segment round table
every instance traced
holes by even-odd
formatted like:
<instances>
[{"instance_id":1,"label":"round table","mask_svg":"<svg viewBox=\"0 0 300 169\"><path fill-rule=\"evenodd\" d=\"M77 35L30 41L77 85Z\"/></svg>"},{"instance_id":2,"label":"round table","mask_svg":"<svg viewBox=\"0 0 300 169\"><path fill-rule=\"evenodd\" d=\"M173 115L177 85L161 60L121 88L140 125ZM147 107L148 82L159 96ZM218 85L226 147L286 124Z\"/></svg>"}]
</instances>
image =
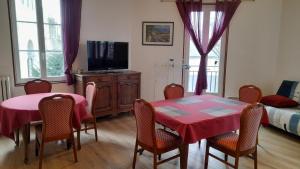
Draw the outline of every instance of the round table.
<instances>
[{"instance_id":1,"label":"round table","mask_svg":"<svg viewBox=\"0 0 300 169\"><path fill-rule=\"evenodd\" d=\"M40 100L46 97L56 94L70 95L74 98L75 102L74 114L73 119L73 127L77 129L81 127L81 120L87 113L86 109L87 101L83 96L75 94L69 93L42 93L38 94L23 95L11 98L1 103L0 110L0 134L13 139L14 137L14 130L22 128L23 130L23 139L25 147L25 158L24 160L26 164L28 160L28 145L30 137L30 122L37 121L41 120L41 118L38 107Z\"/></svg>"}]
</instances>

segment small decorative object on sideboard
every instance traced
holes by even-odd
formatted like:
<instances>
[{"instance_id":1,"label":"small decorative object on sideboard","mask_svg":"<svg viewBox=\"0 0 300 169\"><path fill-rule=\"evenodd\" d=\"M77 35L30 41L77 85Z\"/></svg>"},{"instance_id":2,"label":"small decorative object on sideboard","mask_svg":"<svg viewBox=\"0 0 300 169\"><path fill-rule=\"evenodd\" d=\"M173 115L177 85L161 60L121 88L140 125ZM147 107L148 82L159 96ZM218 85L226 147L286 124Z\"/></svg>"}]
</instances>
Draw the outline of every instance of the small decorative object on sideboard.
<instances>
[{"instance_id":1,"label":"small decorative object on sideboard","mask_svg":"<svg viewBox=\"0 0 300 169\"><path fill-rule=\"evenodd\" d=\"M132 110L135 99L140 98L140 82L141 74L140 72L125 70L127 71L111 72L107 72L99 73L95 72L87 73L75 74L75 79L76 81L74 87L76 93L81 95L85 95L85 90L87 82L96 82L97 91L95 105L96 116L115 115L121 112L128 112Z\"/></svg>"},{"instance_id":2,"label":"small decorative object on sideboard","mask_svg":"<svg viewBox=\"0 0 300 169\"><path fill-rule=\"evenodd\" d=\"M142 40L142 44L145 45L168 46L173 46L174 25L174 22L143 22Z\"/></svg>"}]
</instances>

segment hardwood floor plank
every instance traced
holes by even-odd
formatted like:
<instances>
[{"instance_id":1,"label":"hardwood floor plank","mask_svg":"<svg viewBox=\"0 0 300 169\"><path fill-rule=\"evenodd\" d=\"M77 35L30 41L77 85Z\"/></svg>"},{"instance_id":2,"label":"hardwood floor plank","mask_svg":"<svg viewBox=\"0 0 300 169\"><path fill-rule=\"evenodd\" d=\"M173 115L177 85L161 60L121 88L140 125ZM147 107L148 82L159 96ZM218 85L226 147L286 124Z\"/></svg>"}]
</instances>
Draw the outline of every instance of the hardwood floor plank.
<instances>
[{"instance_id":1,"label":"hardwood floor plank","mask_svg":"<svg viewBox=\"0 0 300 169\"><path fill-rule=\"evenodd\" d=\"M65 143L53 143L45 145L45 157L43 163L43 169L90 169L131 169L134 147L136 130L134 117L127 114L124 114L113 118L99 119L97 123L99 141L95 142L93 132L91 129L88 134L81 132L82 148L78 153L78 163L73 163L73 155L71 149L67 151ZM300 140L296 138L278 131L272 128L262 128L259 133L259 142L262 147L258 147L258 169L300 169ZM0 137L0 169L35 169L38 165L38 159L34 154L34 136L32 133L31 138L29 157L29 165L23 164L23 145L21 140L20 147L15 147L15 143L11 140L4 137ZM188 169L202 169L204 164L205 140L203 140L199 150L198 143L190 145L188 165ZM142 156L137 156L136 169L152 169L152 153L144 152ZM239 169L253 169L253 161L249 158L244 157L240 159ZM210 157L209 162L209 169L228 169L230 168ZM179 169L179 160L173 160L159 166L159 169ZM213 150L211 151L220 157L224 157L223 153ZM174 151L169 154L164 154L161 158L165 158L178 152ZM235 161L230 156L228 160L232 163Z\"/></svg>"}]
</instances>

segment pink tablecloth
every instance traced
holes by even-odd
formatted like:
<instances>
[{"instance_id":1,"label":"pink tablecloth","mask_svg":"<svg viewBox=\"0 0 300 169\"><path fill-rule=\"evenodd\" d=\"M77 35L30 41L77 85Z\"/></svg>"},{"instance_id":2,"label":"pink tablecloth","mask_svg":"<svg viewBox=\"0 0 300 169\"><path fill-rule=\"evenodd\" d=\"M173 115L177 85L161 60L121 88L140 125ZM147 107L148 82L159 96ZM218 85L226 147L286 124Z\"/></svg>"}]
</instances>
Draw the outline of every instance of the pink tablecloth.
<instances>
[{"instance_id":1,"label":"pink tablecloth","mask_svg":"<svg viewBox=\"0 0 300 169\"><path fill-rule=\"evenodd\" d=\"M20 96L9 99L1 103L0 110L0 134L8 137L13 138L13 134L14 130L20 128L26 124L30 123L32 121L36 121L41 120L41 117L38 108L39 101L43 98L56 94L63 94L72 96L76 102L74 116L73 120L73 124L74 128L79 128L81 120L86 114L86 107L87 103L84 97L80 95L68 93L43 93L39 94L26 95Z\"/></svg>"},{"instance_id":2,"label":"pink tablecloth","mask_svg":"<svg viewBox=\"0 0 300 169\"><path fill-rule=\"evenodd\" d=\"M208 95L202 95L200 96L196 96L186 97L181 99L169 100L164 100L150 103L154 106L156 113L156 121L178 132L182 138L185 143L193 143L198 141L201 139L210 137L231 131L239 129L240 115L243 109L247 104L239 101L233 100L228 99L216 96Z\"/></svg>"}]
</instances>

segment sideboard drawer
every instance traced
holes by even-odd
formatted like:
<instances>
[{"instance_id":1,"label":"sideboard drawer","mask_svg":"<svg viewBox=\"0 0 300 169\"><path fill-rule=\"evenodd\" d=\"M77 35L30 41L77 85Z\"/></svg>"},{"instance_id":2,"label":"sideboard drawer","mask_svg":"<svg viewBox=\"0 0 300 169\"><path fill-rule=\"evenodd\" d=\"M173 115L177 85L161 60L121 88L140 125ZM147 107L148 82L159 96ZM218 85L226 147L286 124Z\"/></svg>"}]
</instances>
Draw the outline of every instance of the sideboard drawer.
<instances>
[{"instance_id":1,"label":"sideboard drawer","mask_svg":"<svg viewBox=\"0 0 300 169\"><path fill-rule=\"evenodd\" d=\"M122 80L120 81L125 80L136 80L140 79L140 76L136 74L132 75L120 75L118 76L118 80Z\"/></svg>"},{"instance_id":2,"label":"sideboard drawer","mask_svg":"<svg viewBox=\"0 0 300 169\"><path fill-rule=\"evenodd\" d=\"M97 83L102 82L108 82L113 81L113 76L104 76L100 77L87 77L86 80L88 82L93 82Z\"/></svg>"}]
</instances>

